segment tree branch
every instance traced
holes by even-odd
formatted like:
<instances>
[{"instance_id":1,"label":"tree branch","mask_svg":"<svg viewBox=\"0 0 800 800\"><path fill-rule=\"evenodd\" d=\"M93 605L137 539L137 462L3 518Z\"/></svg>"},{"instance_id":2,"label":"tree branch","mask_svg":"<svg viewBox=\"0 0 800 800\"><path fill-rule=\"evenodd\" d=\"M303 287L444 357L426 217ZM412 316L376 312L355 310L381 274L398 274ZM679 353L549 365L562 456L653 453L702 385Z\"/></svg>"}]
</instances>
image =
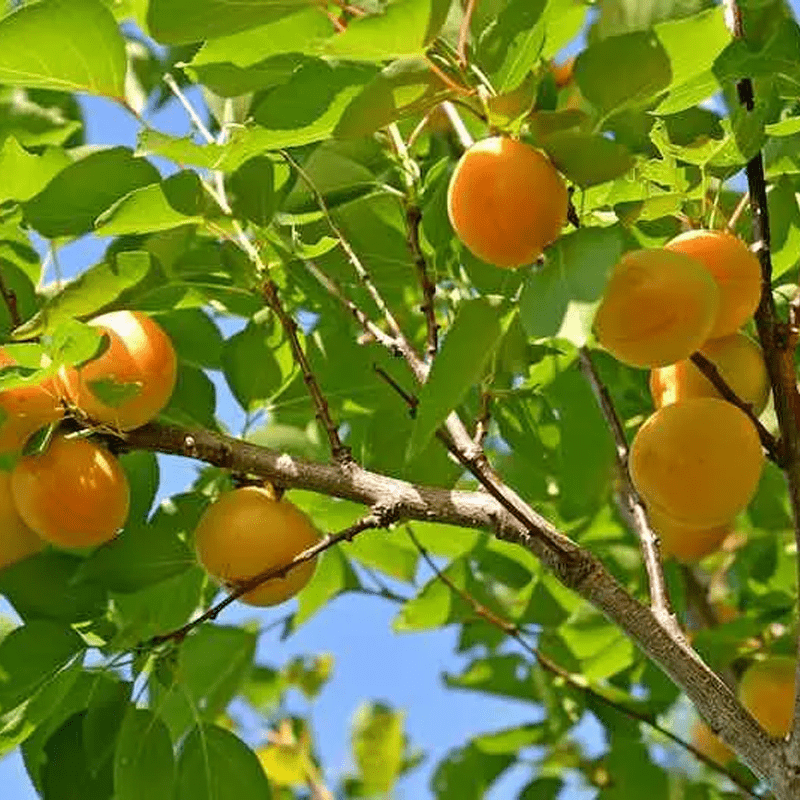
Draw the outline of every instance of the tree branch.
<instances>
[{"instance_id":1,"label":"tree branch","mask_svg":"<svg viewBox=\"0 0 800 800\"><path fill-rule=\"evenodd\" d=\"M639 539L648 580L653 614L671 634L680 640L685 642L685 637L679 625L671 605L660 556L659 540L650 526L642 500L631 481L628 469L629 448L623 427L614 407L610 394L598 374L587 348L582 346L579 350L579 361L581 369L589 383L615 441L616 467L621 488L620 494L629 521Z\"/></svg>"},{"instance_id":2,"label":"tree branch","mask_svg":"<svg viewBox=\"0 0 800 800\"><path fill-rule=\"evenodd\" d=\"M797 798L798 779L789 773L780 749L743 707L721 679L684 643L676 640L644 605L631 596L592 554L577 545L528 507L526 514L513 513L500 501L485 491L461 491L418 485L365 470L358 465L325 464L297 458L212 432L151 423L125 435L126 446L193 458L227 469L257 475L287 489L301 488L367 505L378 516L382 509L392 509L398 519L432 521L467 528L488 530L504 540L524 546L553 570L558 579L600 610L619 627L684 690L715 733L746 759L754 771L770 783L780 800Z\"/></svg>"},{"instance_id":3,"label":"tree branch","mask_svg":"<svg viewBox=\"0 0 800 800\"><path fill-rule=\"evenodd\" d=\"M738 776L706 755L693 745L659 724L655 718L604 695L601 690L593 687L580 676L576 676L553 660L529 642L523 630L516 624L497 615L467 592L459 588L438 567L428 552L416 537L411 529L407 527L407 534L424 560L439 580L468 604L477 615L512 638L550 674L561 679L568 685L592 699L621 714L644 724L690 753L713 770L726 777L748 796L757 800L762 800L754 792L754 787L743 782Z\"/></svg>"}]
</instances>

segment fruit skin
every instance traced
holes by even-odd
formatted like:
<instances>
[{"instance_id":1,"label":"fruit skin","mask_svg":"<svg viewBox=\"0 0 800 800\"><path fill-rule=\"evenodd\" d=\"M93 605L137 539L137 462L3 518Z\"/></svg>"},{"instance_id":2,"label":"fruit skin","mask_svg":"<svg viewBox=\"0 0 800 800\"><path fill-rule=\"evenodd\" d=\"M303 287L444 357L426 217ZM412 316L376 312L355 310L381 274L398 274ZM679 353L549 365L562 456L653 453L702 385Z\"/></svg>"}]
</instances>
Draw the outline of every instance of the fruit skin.
<instances>
[{"instance_id":1,"label":"fruit skin","mask_svg":"<svg viewBox=\"0 0 800 800\"><path fill-rule=\"evenodd\" d=\"M760 442L755 427L745 413L730 403L714 398L697 398L663 407L650 416L639 429L632 442L629 459L629 470L634 485L648 506L677 522L694 527L709 527L725 524L747 506L756 490L764 460Z\"/></svg>"},{"instance_id":2,"label":"fruit skin","mask_svg":"<svg viewBox=\"0 0 800 800\"><path fill-rule=\"evenodd\" d=\"M735 753L716 736L708 725L704 721L697 719L693 724L691 730L691 740L693 745L702 753L716 763L724 766L735 758Z\"/></svg>"},{"instance_id":3,"label":"fruit skin","mask_svg":"<svg viewBox=\"0 0 800 800\"><path fill-rule=\"evenodd\" d=\"M762 350L753 340L740 332L709 340L698 351L715 365L722 376L740 399L750 405L754 414L759 415L765 408L769 397L770 385ZM713 385L690 359L684 359L674 364L652 370L650 377L650 390L656 408L672 403L695 397L721 397Z\"/></svg>"},{"instance_id":4,"label":"fruit skin","mask_svg":"<svg viewBox=\"0 0 800 800\"><path fill-rule=\"evenodd\" d=\"M109 337L109 347L98 356L77 369L62 369L58 375L66 396L93 421L111 425L121 430L129 430L142 426L158 415L168 403L175 386L177 374L177 357L170 339L161 327L144 313L137 311L113 311L91 320L88 324L102 329ZM122 392L118 402L112 405L102 401L104 389L112 394L116 391Z\"/></svg>"},{"instance_id":5,"label":"fruit skin","mask_svg":"<svg viewBox=\"0 0 800 800\"><path fill-rule=\"evenodd\" d=\"M11 488L15 504L23 521L44 540L63 547L87 547L97 545L112 539L124 524L128 516L130 497L127 477L116 458L104 448L85 438L67 438L59 433L51 441L45 452L20 458L11 474Z\"/></svg>"},{"instance_id":6,"label":"fruit skin","mask_svg":"<svg viewBox=\"0 0 800 800\"><path fill-rule=\"evenodd\" d=\"M738 691L741 702L771 735L783 737L788 733L793 717L796 660L789 656L772 656L764 660L755 662L746 670L741 679Z\"/></svg>"},{"instance_id":7,"label":"fruit skin","mask_svg":"<svg viewBox=\"0 0 800 800\"><path fill-rule=\"evenodd\" d=\"M500 267L513 268L532 263L540 256L545 247L557 239L567 219L568 194L565 183L546 155L524 143L505 137L491 137L476 143L464 153L451 176L447 197L449 219L460 241L478 258Z\"/></svg>"},{"instance_id":8,"label":"fruit skin","mask_svg":"<svg viewBox=\"0 0 800 800\"><path fill-rule=\"evenodd\" d=\"M0 475L0 569L22 560L42 550L45 546L45 542L38 536L23 522L14 504L11 489L11 476L9 472L2 471Z\"/></svg>"},{"instance_id":9,"label":"fruit skin","mask_svg":"<svg viewBox=\"0 0 800 800\"><path fill-rule=\"evenodd\" d=\"M17 387L0 392L0 452L20 453L29 436L40 428L63 417L64 408L60 400L60 391L56 378L50 378L38 384ZM17 363L5 348L0 348L0 367L12 366Z\"/></svg>"},{"instance_id":10,"label":"fruit skin","mask_svg":"<svg viewBox=\"0 0 800 800\"><path fill-rule=\"evenodd\" d=\"M648 511L648 518L654 532L660 537L661 553L664 558L673 557L682 563L693 563L718 550L731 531L733 524L727 523L710 527L700 527L685 525L671 519L656 507L650 507Z\"/></svg>"},{"instance_id":11,"label":"fruit skin","mask_svg":"<svg viewBox=\"0 0 800 800\"><path fill-rule=\"evenodd\" d=\"M227 586L232 587L263 572L288 564L296 556L319 541L319 534L308 517L288 500L273 500L272 492L264 488L251 486L237 489L223 495L205 511L196 529L195 543L198 560L208 572ZM285 577L272 578L239 598L250 605L266 606L278 604L294 596L308 583L314 573L316 558L295 566Z\"/></svg>"},{"instance_id":12,"label":"fruit skin","mask_svg":"<svg viewBox=\"0 0 800 800\"><path fill-rule=\"evenodd\" d=\"M682 254L660 249L644 249L625 253L614 269L595 317L594 326L598 340L614 357L626 364L639 367L662 367L688 357L709 338L719 308L719 289L707 271L693 259Z\"/></svg>"},{"instance_id":13,"label":"fruit skin","mask_svg":"<svg viewBox=\"0 0 800 800\"><path fill-rule=\"evenodd\" d=\"M720 290L720 308L709 338L717 338L734 332L749 318L753 315L759 303L761 292L761 269L758 259L739 238L725 232L708 230L692 230L679 235L664 246L669 250L683 253L701 262L712 275Z\"/></svg>"}]
</instances>

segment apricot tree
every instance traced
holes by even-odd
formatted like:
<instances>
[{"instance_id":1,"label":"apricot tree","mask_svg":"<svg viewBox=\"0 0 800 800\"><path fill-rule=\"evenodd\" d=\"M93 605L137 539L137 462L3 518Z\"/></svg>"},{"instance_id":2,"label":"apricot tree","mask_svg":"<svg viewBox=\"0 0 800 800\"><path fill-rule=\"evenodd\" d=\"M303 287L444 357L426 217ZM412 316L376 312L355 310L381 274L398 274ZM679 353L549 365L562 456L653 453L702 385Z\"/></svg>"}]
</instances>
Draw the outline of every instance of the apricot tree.
<instances>
[{"instance_id":1,"label":"apricot tree","mask_svg":"<svg viewBox=\"0 0 800 800\"><path fill-rule=\"evenodd\" d=\"M523 799L569 798L569 780L605 800L800 796L800 703L797 698L797 565L800 536L800 394L797 389L800 94L800 28L784 2L665 2L529 0L43 0L7 3L0 24L0 566L0 591L14 612L0 639L0 709L3 753L19 747L33 787L46 800L391 797L421 762L401 709L371 701L355 719L349 775L319 760L311 721L289 713L283 699L293 686L313 696L324 690L331 662L321 657L281 666L255 657L261 627L217 617L238 600L279 605L272 616L289 636L316 614L335 614L340 594L395 605L397 633L455 628L465 669L445 676L448 687L530 703L530 724L475 720L474 734L429 768L432 797L484 798L514 766L524 774ZM136 127L137 143L98 140L85 96L100 97ZM196 464L194 484L156 506L160 453ZM61 269L69 244L103 241L102 258L66 280ZM182 137L158 128L158 111L178 108L192 133ZM245 423L234 430L216 399L219 386L229 391ZM595 722L600 747L586 748L584 721Z\"/></svg>"}]
</instances>

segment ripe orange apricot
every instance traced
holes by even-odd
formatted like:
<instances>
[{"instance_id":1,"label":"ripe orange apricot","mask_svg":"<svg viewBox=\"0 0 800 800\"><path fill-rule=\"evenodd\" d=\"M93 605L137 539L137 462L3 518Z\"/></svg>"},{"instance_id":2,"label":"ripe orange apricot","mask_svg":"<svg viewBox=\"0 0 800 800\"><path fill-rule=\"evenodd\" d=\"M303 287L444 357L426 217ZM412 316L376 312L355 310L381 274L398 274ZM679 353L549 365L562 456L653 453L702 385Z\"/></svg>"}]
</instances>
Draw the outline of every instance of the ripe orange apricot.
<instances>
[{"instance_id":1,"label":"ripe orange apricot","mask_svg":"<svg viewBox=\"0 0 800 800\"><path fill-rule=\"evenodd\" d=\"M617 359L632 366L645 367L665 366L689 356L708 338L715 321L719 305L719 290L707 270L690 257L662 249L644 249L625 253L614 269L595 317L594 326L598 340Z\"/></svg>"},{"instance_id":2,"label":"ripe orange apricot","mask_svg":"<svg viewBox=\"0 0 800 800\"><path fill-rule=\"evenodd\" d=\"M209 573L230 588L271 569L287 565L296 556L317 542L320 537L309 518L288 500L274 500L270 491L260 487L251 486L237 489L223 495L205 511L196 529L195 543L198 560ZM285 576L270 579L239 598L250 605L266 606L279 604L297 594L310 581L315 569L315 558L293 567Z\"/></svg>"},{"instance_id":3,"label":"ripe orange apricot","mask_svg":"<svg viewBox=\"0 0 800 800\"><path fill-rule=\"evenodd\" d=\"M15 504L23 521L44 540L65 547L90 547L112 539L125 522L129 511L129 487L126 475L116 458L104 448L85 438L69 437L57 434L43 453L23 457L17 463L11 475L11 488Z\"/></svg>"},{"instance_id":4,"label":"ripe orange apricot","mask_svg":"<svg viewBox=\"0 0 800 800\"><path fill-rule=\"evenodd\" d=\"M739 238L725 232L709 230L692 230L679 235L664 246L671 251L681 252L701 262L712 275L720 290L720 304L717 318L708 338L717 338L734 332L756 311L761 293L761 269L758 259Z\"/></svg>"},{"instance_id":5,"label":"ripe orange apricot","mask_svg":"<svg viewBox=\"0 0 800 800\"><path fill-rule=\"evenodd\" d=\"M656 507L649 507L648 518L654 532L659 536L663 558L673 557L683 563L693 563L718 550L732 529L732 525L727 523L710 527L699 527L682 524L671 519Z\"/></svg>"},{"instance_id":6,"label":"ripe orange apricot","mask_svg":"<svg viewBox=\"0 0 800 800\"><path fill-rule=\"evenodd\" d=\"M500 267L513 268L534 262L546 247L558 237L567 219L568 195L565 183L545 154L518 140L497 136L477 142L464 153L457 165L450 180L447 197L448 215L459 240L478 258Z\"/></svg>"},{"instance_id":7,"label":"ripe orange apricot","mask_svg":"<svg viewBox=\"0 0 800 800\"><path fill-rule=\"evenodd\" d=\"M760 346L742 332L706 341L698 351L716 366L721 375L741 400L750 405L754 414L759 415L766 406L770 390L768 374ZM650 390L656 408L694 397L721 397L713 385L689 358L676 363L652 370L650 377Z\"/></svg>"},{"instance_id":8,"label":"ripe orange apricot","mask_svg":"<svg viewBox=\"0 0 800 800\"><path fill-rule=\"evenodd\" d=\"M21 519L12 498L10 473L3 471L0 475L0 569L6 567L40 551L44 548L45 544Z\"/></svg>"},{"instance_id":9,"label":"ripe orange apricot","mask_svg":"<svg viewBox=\"0 0 800 800\"><path fill-rule=\"evenodd\" d=\"M691 740L693 745L702 753L716 763L724 766L735 758L735 752L722 742L722 741L703 720L697 719L692 726L691 731Z\"/></svg>"},{"instance_id":10,"label":"ripe orange apricot","mask_svg":"<svg viewBox=\"0 0 800 800\"><path fill-rule=\"evenodd\" d=\"M650 508L677 522L694 527L710 527L724 524L734 518L750 501L757 487L764 459L759 438L754 426L745 413L730 403L714 398L695 398L662 407L647 419L637 432L632 443L629 460L630 475L637 490Z\"/></svg>"},{"instance_id":11,"label":"ripe orange apricot","mask_svg":"<svg viewBox=\"0 0 800 800\"><path fill-rule=\"evenodd\" d=\"M26 386L20 386L0 392L0 452L20 452L28 437L39 428L61 418L64 412L57 383L53 377L44 381ZM0 367L13 366L17 363L5 348L0 348Z\"/></svg>"},{"instance_id":12,"label":"ripe orange apricot","mask_svg":"<svg viewBox=\"0 0 800 800\"><path fill-rule=\"evenodd\" d=\"M764 660L755 662L744 672L739 685L738 694L742 703L765 729L773 736L785 736L788 732L793 716L796 660L789 656L771 656Z\"/></svg>"},{"instance_id":13,"label":"ripe orange apricot","mask_svg":"<svg viewBox=\"0 0 800 800\"><path fill-rule=\"evenodd\" d=\"M117 311L104 314L87 323L100 328L108 335L108 348L98 356L77 369L63 369L58 373L68 399L92 420L114 426L121 430L129 430L143 425L155 417L168 403L176 382L177 360L174 348L168 336L160 326L144 313L136 311Z\"/></svg>"}]
</instances>

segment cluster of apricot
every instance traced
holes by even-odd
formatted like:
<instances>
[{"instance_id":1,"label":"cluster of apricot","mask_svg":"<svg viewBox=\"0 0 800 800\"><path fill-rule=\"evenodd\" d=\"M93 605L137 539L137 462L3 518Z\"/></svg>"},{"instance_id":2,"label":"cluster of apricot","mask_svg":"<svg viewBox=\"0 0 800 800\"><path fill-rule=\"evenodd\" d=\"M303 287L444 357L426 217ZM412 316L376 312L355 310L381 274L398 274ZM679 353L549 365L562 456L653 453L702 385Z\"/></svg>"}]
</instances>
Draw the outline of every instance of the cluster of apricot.
<instances>
[{"instance_id":1,"label":"cluster of apricot","mask_svg":"<svg viewBox=\"0 0 800 800\"><path fill-rule=\"evenodd\" d=\"M629 466L633 483L647 505L650 521L661 539L663 552L685 561L697 560L718 548L731 529L733 520L747 506L757 487L763 463L762 447L754 424L740 408L723 400L713 384L689 358L697 350L709 360L732 390L756 415L764 411L770 387L760 347L739 330L755 311L761 294L760 263L741 240L720 231L696 230L678 236L662 248L627 252L613 271L594 322L598 340L616 358L629 365L651 368L650 387L656 410L640 427L631 446Z\"/></svg>"},{"instance_id":2,"label":"cluster of apricot","mask_svg":"<svg viewBox=\"0 0 800 800\"><path fill-rule=\"evenodd\" d=\"M43 382L10 389L0 393L0 408L6 416L0 425L0 450L18 457L11 472L0 472L0 568L41 550L48 543L67 548L85 548L110 540L124 524L129 510L129 485L124 471L112 453L86 436L56 432L42 453L20 456L27 439L40 428L60 421L68 407L95 423L104 424L121 431L130 430L150 421L167 405L175 384L177 367L176 354L167 334L152 320L141 312L121 311L101 315L88 323L103 332L106 344L99 355L77 368L63 368ZM10 366L15 363L6 351L0 351L0 364Z\"/></svg>"}]
</instances>

